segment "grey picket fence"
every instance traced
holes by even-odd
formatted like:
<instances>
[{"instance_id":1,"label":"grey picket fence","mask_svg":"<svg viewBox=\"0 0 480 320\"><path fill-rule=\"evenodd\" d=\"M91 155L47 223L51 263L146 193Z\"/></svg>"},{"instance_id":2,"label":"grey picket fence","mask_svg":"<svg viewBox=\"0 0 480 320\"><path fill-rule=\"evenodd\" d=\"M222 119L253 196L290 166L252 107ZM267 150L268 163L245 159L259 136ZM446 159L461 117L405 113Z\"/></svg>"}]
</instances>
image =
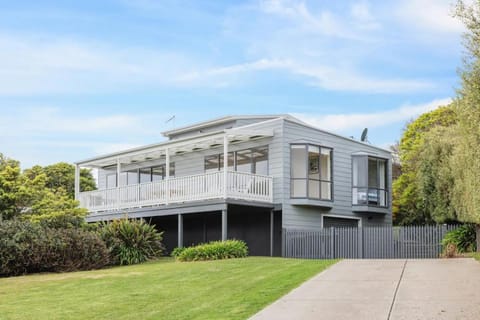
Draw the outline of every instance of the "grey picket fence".
<instances>
[{"instance_id":1,"label":"grey picket fence","mask_svg":"<svg viewBox=\"0 0 480 320\"><path fill-rule=\"evenodd\" d=\"M382 226L355 228L328 228L317 230L293 229L283 229L283 256L293 258L324 259L334 258L363 259L430 258L438 258L442 252L441 242L446 233L455 229L457 225L430 225L428 226L404 226L400 227Z\"/></svg>"}]
</instances>

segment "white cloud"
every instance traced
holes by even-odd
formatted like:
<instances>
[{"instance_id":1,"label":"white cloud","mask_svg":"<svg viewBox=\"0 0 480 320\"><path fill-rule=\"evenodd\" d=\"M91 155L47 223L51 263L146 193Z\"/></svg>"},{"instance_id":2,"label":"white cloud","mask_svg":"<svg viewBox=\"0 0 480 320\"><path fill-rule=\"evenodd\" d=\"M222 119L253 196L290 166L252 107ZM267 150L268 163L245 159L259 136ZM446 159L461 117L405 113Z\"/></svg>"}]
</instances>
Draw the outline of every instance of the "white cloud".
<instances>
[{"instance_id":1,"label":"white cloud","mask_svg":"<svg viewBox=\"0 0 480 320\"><path fill-rule=\"evenodd\" d=\"M451 0L403 0L397 2L398 6L393 9L398 18L405 24L410 26L414 26L418 29L433 33L454 34L458 34L464 31L464 26L459 20L452 17L453 7L454 2Z\"/></svg>"},{"instance_id":2,"label":"white cloud","mask_svg":"<svg viewBox=\"0 0 480 320\"><path fill-rule=\"evenodd\" d=\"M437 99L427 103L413 105L407 104L395 109L380 112L366 113L338 114L316 115L318 114L292 114L305 122L325 130L329 130L339 132L354 129L382 127L388 126L400 122L405 122L425 112L431 111L440 106L448 105L451 101L450 98Z\"/></svg>"},{"instance_id":3,"label":"white cloud","mask_svg":"<svg viewBox=\"0 0 480 320\"><path fill-rule=\"evenodd\" d=\"M122 132L135 129L142 128L142 119L137 116L122 114L117 114L101 116L95 115L89 116L69 115L57 108L45 107L39 107L35 108L22 108L19 113L3 115L0 119L0 135L7 136L12 135L25 135L55 133L62 135L74 133L93 134L97 134L105 132Z\"/></svg>"},{"instance_id":4,"label":"white cloud","mask_svg":"<svg viewBox=\"0 0 480 320\"><path fill-rule=\"evenodd\" d=\"M260 8L264 13L288 19L301 31L311 33L318 33L327 36L351 39L358 39L360 36L343 17L339 16L328 10L321 10L318 12L314 12L308 8L306 3L302 1L282 0L265 0L260 2ZM365 14L369 14L367 7L355 9L355 13L363 14L363 18L365 18ZM368 21L363 19L357 19L356 23L365 22L370 25L373 19L370 15Z\"/></svg>"},{"instance_id":5,"label":"white cloud","mask_svg":"<svg viewBox=\"0 0 480 320\"><path fill-rule=\"evenodd\" d=\"M17 36L0 34L0 69L2 73L0 80L0 95L11 95L57 93L113 91L149 86L157 87L172 84L172 80L179 74L188 72L195 65L180 53L167 52L131 47L118 47L92 42L51 37L41 39L34 36L17 35Z\"/></svg>"},{"instance_id":6,"label":"white cloud","mask_svg":"<svg viewBox=\"0 0 480 320\"><path fill-rule=\"evenodd\" d=\"M291 80L327 90L351 92L382 93L398 93L428 91L436 86L431 81L415 78L411 79L399 76L376 75L370 70L391 70L392 64L369 68L373 61L381 61L384 57L374 50L382 45L381 25L367 1L361 0L346 6L347 11L343 13L308 4L304 1L282 0L264 0L257 6L227 19L239 19L238 30L233 30L235 36L247 38L245 43L240 42L240 56L231 65L214 62L208 57L203 60L191 52L184 53L117 45L71 38L45 37L21 34L10 35L0 33L0 96L13 95L138 91L166 87L203 87L220 88L250 82L252 73L280 70L291 76ZM408 0L401 11L408 16L410 11L416 11L422 3L427 3L434 12L443 12L444 5L438 5L432 0ZM267 27L261 23L268 20ZM228 39L234 43L238 38ZM147 0L146 5L155 3ZM257 14L256 19L250 17Z\"/></svg>"},{"instance_id":7,"label":"white cloud","mask_svg":"<svg viewBox=\"0 0 480 320\"><path fill-rule=\"evenodd\" d=\"M287 59L260 59L260 60L217 68L208 69L187 74L177 80L185 85L197 85L201 86L211 83L219 83L224 80L226 85L233 79L241 74L259 71L276 70L284 71L294 75L298 75L304 77L309 85L314 86L333 91L359 92L378 93L392 93L413 92L431 89L435 86L430 82L422 80L396 78L398 79L378 78L361 74L350 68L337 68L317 63L299 62Z\"/></svg>"},{"instance_id":8,"label":"white cloud","mask_svg":"<svg viewBox=\"0 0 480 320\"><path fill-rule=\"evenodd\" d=\"M352 4L350 10L350 14L354 21L356 21L360 28L369 29L375 29L380 28L380 24L375 18L371 12L369 3L365 1L359 1L361 2L356 2Z\"/></svg>"}]
</instances>

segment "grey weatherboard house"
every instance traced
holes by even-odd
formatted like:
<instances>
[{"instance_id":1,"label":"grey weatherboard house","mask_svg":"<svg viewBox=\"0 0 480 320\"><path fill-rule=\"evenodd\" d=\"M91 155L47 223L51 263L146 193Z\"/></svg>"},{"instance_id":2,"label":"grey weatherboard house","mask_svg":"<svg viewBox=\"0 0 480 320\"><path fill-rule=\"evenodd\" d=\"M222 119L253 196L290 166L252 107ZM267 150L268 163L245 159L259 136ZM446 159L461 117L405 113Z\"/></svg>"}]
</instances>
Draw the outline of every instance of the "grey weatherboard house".
<instances>
[{"instance_id":1,"label":"grey weatherboard house","mask_svg":"<svg viewBox=\"0 0 480 320\"><path fill-rule=\"evenodd\" d=\"M391 225L391 153L387 150L313 127L289 115L247 116L228 116L164 132L167 141L76 162L75 193L81 205L89 210L88 222L109 220L126 216L145 218L164 232L164 242L169 251L175 247L215 240L231 238L246 240L252 255L282 255L282 229L302 229L315 230L332 226L356 226ZM98 191L80 192L79 172L82 167L98 169Z\"/></svg>"}]
</instances>

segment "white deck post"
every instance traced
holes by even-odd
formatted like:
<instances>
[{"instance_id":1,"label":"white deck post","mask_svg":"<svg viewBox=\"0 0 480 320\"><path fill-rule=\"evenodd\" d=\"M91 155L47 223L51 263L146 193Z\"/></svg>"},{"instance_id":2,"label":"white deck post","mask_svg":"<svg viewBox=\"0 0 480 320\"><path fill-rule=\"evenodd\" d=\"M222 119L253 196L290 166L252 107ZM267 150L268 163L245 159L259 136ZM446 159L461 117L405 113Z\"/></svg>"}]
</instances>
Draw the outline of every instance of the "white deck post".
<instances>
[{"instance_id":1,"label":"white deck post","mask_svg":"<svg viewBox=\"0 0 480 320\"><path fill-rule=\"evenodd\" d=\"M116 175L117 175L116 183L117 193L116 191L117 197L116 202L118 211L120 208L120 181L121 167L121 163L119 158L117 158L117 171Z\"/></svg>"},{"instance_id":2,"label":"white deck post","mask_svg":"<svg viewBox=\"0 0 480 320\"><path fill-rule=\"evenodd\" d=\"M223 168L224 172L223 173L223 188L224 193L223 195L224 199L227 199L227 183L228 177L227 173L228 167L228 137L226 133L224 136L224 143L223 141L224 147L224 155L223 159L224 163Z\"/></svg>"},{"instance_id":3,"label":"white deck post","mask_svg":"<svg viewBox=\"0 0 480 320\"><path fill-rule=\"evenodd\" d=\"M166 155L165 172L165 197L166 205L170 204L169 203L170 191L169 181L170 177L170 157L169 150L168 148L164 151L166 151Z\"/></svg>"},{"instance_id":4,"label":"white deck post","mask_svg":"<svg viewBox=\"0 0 480 320\"><path fill-rule=\"evenodd\" d=\"M178 214L178 247L183 247L183 216L182 214Z\"/></svg>"},{"instance_id":5,"label":"white deck post","mask_svg":"<svg viewBox=\"0 0 480 320\"><path fill-rule=\"evenodd\" d=\"M228 231L228 227L227 229L228 223L228 213L227 208L229 207L226 207L226 208L222 210L222 230L222 234L221 236L223 241L227 240L228 234L227 236Z\"/></svg>"},{"instance_id":6,"label":"white deck post","mask_svg":"<svg viewBox=\"0 0 480 320\"><path fill-rule=\"evenodd\" d=\"M78 200L79 200L80 188L80 167L77 163L75 166L75 181L74 185L75 199Z\"/></svg>"}]
</instances>

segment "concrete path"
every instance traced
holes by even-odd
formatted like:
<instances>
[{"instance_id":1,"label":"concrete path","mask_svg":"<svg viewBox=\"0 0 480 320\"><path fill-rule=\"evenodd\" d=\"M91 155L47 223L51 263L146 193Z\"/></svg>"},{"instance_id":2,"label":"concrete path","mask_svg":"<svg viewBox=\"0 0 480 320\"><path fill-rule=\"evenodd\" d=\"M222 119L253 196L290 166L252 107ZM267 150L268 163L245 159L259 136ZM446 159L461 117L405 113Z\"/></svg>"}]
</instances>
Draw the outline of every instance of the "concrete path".
<instances>
[{"instance_id":1,"label":"concrete path","mask_svg":"<svg viewBox=\"0 0 480 320\"><path fill-rule=\"evenodd\" d=\"M480 263L472 259L433 259L431 260L344 260L316 276L252 317L251 320L269 319L273 320L290 319L365 319L369 320L378 319L386 320L445 319L472 320L480 319Z\"/></svg>"}]
</instances>

